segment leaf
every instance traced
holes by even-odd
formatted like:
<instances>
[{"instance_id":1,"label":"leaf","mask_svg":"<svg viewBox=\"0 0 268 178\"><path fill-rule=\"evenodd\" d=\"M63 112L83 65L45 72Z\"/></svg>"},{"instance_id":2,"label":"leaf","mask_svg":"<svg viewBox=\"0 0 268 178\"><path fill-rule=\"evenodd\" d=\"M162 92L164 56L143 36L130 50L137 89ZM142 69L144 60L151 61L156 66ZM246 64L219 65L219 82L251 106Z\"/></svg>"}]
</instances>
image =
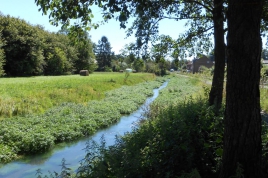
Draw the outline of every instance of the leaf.
<instances>
[{"instance_id":1,"label":"leaf","mask_svg":"<svg viewBox=\"0 0 268 178\"><path fill-rule=\"evenodd\" d=\"M216 153L218 156L222 156L223 154L223 149L222 148L218 148L217 150L216 148Z\"/></svg>"},{"instance_id":2,"label":"leaf","mask_svg":"<svg viewBox=\"0 0 268 178\"><path fill-rule=\"evenodd\" d=\"M216 140L216 143L221 143L222 142L222 138L218 137Z\"/></svg>"}]
</instances>

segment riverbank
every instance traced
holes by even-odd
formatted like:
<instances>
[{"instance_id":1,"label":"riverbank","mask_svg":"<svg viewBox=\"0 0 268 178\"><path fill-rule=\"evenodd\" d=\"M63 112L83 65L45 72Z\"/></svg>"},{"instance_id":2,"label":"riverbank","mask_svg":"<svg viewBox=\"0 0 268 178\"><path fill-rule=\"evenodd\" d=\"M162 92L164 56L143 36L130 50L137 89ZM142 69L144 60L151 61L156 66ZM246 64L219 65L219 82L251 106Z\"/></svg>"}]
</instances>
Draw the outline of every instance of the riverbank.
<instances>
[{"instance_id":1,"label":"riverbank","mask_svg":"<svg viewBox=\"0 0 268 178\"><path fill-rule=\"evenodd\" d=\"M39 154L35 155L29 155L23 159L12 162L7 164L0 169L0 178L12 178L16 177L25 178L35 178L38 169L44 173L48 173L48 171L55 172L53 171L60 172L61 170L61 162L63 158L66 164L73 170L77 170L79 166L80 161L83 160L86 155L85 150L87 150L86 146L88 142L95 141L99 143L101 140L105 140L107 146L115 144L115 136L123 136L125 132L130 132L136 125L141 117L145 111L144 110L158 95L160 90L166 86L168 82L164 82L160 88L154 89L152 91L153 95L146 99L146 101L139 109L128 115L121 116L120 120L116 123L104 129L99 130L94 134L92 135L73 142L61 143L57 145L51 150L46 153Z\"/></svg>"},{"instance_id":2,"label":"riverbank","mask_svg":"<svg viewBox=\"0 0 268 178\"><path fill-rule=\"evenodd\" d=\"M59 143L78 139L93 134L98 130L106 127L118 121L122 114L129 114L138 108L146 99L148 97L152 95L152 90L158 87L162 84L164 79L158 78L157 80L144 82L133 86L124 86L120 88L106 92L103 100L96 101L96 99L85 104L79 104L68 102L63 103L50 109L43 114L39 115L29 115L25 117L18 117L6 118L0 121L1 126L0 131L0 159L1 163L10 161L18 158L22 155L36 154L42 152L52 149L54 145Z\"/></svg>"}]
</instances>

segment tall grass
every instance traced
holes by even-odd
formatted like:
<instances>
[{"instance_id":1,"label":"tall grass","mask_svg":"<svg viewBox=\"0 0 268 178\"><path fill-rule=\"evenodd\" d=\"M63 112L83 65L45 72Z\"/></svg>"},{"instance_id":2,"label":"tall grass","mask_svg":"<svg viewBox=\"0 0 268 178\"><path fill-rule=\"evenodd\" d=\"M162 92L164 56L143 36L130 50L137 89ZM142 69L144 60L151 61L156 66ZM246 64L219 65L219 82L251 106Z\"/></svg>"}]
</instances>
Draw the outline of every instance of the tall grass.
<instances>
[{"instance_id":1,"label":"tall grass","mask_svg":"<svg viewBox=\"0 0 268 178\"><path fill-rule=\"evenodd\" d=\"M120 87L124 85L131 86L146 81L154 80L155 78L154 74L144 73L133 73L125 80L125 74L121 73L94 73L87 77L78 75L64 76L51 76L31 77L27 78L23 77L19 78L0 78L0 118L16 116L24 116L30 114L37 114L42 113L51 107L56 106L64 102L70 102L84 104L91 100L99 100L104 98L106 91L112 90Z\"/></svg>"},{"instance_id":2,"label":"tall grass","mask_svg":"<svg viewBox=\"0 0 268 178\"><path fill-rule=\"evenodd\" d=\"M268 112L268 88L261 88L260 91L260 102L262 110L264 110L267 114Z\"/></svg>"}]
</instances>

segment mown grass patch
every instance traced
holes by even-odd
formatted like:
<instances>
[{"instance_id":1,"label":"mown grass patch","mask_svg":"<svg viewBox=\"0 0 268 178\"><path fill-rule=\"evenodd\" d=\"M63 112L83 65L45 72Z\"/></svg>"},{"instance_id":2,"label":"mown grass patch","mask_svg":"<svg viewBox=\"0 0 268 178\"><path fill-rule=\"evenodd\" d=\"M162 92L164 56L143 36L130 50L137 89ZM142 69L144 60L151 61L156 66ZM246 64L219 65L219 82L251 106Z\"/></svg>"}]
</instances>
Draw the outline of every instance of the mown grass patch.
<instances>
[{"instance_id":1,"label":"mown grass patch","mask_svg":"<svg viewBox=\"0 0 268 178\"><path fill-rule=\"evenodd\" d=\"M23 77L15 78L0 78L1 85L0 86L0 118L16 116L24 116L28 114L33 114L44 113L48 109L54 106L56 106L64 102L68 102L84 104L91 100L99 100L105 98L105 92L118 88L124 85L129 86L135 85L142 82L155 80L155 76L153 74L145 73L133 73L125 80L125 73L95 73L88 76L71 75L69 76L51 76L31 77L27 78Z\"/></svg>"}]
</instances>

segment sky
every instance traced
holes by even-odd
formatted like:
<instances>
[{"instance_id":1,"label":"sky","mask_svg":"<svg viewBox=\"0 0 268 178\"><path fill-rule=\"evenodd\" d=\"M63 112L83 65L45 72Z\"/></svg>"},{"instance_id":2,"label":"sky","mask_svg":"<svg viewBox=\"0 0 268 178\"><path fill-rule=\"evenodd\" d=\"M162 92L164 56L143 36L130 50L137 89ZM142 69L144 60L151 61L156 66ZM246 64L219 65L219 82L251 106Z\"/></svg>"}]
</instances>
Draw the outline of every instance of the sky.
<instances>
[{"instance_id":1,"label":"sky","mask_svg":"<svg viewBox=\"0 0 268 178\"><path fill-rule=\"evenodd\" d=\"M35 0L0 0L0 12L4 15L8 15L25 20L27 22L33 25L41 25L48 31L53 32L57 32L61 28L53 26L49 23L49 19L48 15L42 15L42 12L38 11L39 7L35 4ZM115 20L111 20L111 21L99 27L97 30L93 29L89 32L92 42L96 43L100 40L102 36L106 36L111 44L112 49L117 55L125 45L136 41L134 35L130 37L126 38L126 34L124 29L120 29L119 22ZM173 38L176 39L181 32L182 34L185 29L184 24L176 21L168 20L164 20L166 21L161 21L159 30L159 34L169 35ZM94 16L97 22L100 18L101 20L101 15L99 10L94 10Z\"/></svg>"}]
</instances>

